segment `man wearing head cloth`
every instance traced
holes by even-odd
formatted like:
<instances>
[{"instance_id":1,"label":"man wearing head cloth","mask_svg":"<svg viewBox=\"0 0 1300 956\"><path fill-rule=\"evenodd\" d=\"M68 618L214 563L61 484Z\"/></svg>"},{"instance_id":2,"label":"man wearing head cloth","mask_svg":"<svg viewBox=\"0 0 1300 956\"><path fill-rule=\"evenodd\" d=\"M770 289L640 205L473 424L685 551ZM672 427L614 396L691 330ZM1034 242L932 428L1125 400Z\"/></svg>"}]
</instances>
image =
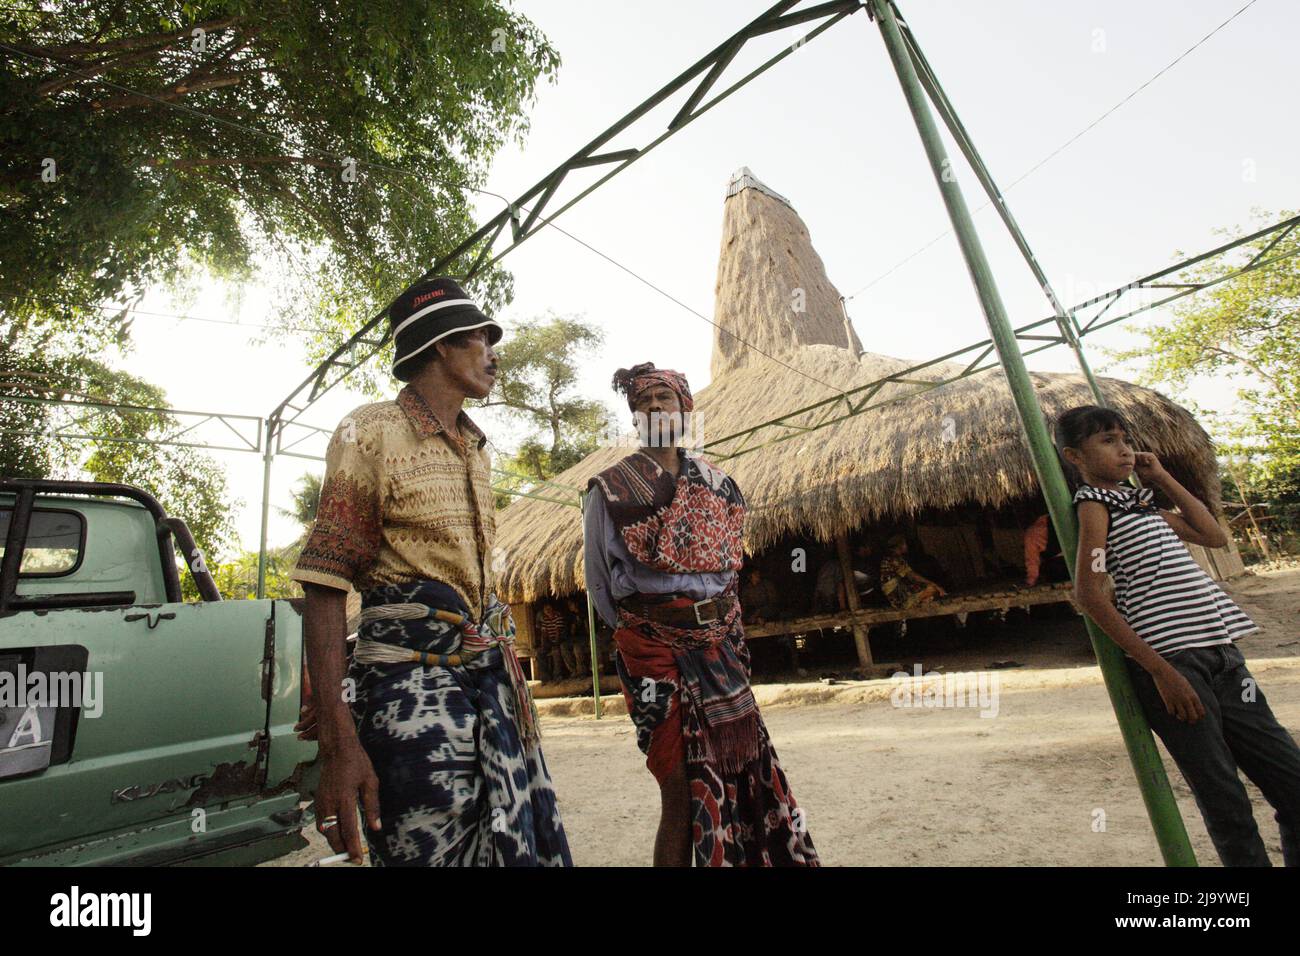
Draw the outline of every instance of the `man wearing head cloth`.
<instances>
[{"instance_id":1,"label":"man wearing head cloth","mask_svg":"<svg viewBox=\"0 0 1300 956\"><path fill-rule=\"evenodd\" d=\"M362 858L356 808L362 809L372 865L457 866L571 865L570 853L539 742L537 716L513 646L515 631L509 610L495 595L493 547L495 528L487 438L461 408L466 398L484 399L495 383L501 329L449 278L434 278L407 289L389 308L396 378L405 383L395 400L364 405L345 416L330 441L318 514L292 576L304 586L308 667L315 696L298 728L320 740L321 776L316 798L317 825L335 851ZM356 626L345 620L345 592L360 591L362 610ZM350 664L345 657L345 637L355 629L359 638Z\"/></svg>"},{"instance_id":2,"label":"man wearing head cloth","mask_svg":"<svg viewBox=\"0 0 1300 956\"><path fill-rule=\"evenodd\" d=\"M743 563L744 498L734 481L722 471L681 446L695 405L684 374L647 363L617 371L612 384L626 397L640 436L641 448L590 480L584 505L586 586L600 615L614 630L616 664L639 745L661 790L661 815L653 854L655 865L700 866L816 866L820 862L755 702L749 682L749 654L744 639L736 576Z\"/></svg>"}]
</instances>

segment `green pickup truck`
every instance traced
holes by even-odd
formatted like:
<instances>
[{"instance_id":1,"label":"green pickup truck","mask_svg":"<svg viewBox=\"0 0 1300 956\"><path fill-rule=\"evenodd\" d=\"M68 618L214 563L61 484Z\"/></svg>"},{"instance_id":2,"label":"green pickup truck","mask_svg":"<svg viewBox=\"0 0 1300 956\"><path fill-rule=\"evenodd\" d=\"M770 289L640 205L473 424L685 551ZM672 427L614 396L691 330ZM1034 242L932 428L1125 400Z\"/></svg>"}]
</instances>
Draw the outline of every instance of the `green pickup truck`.
<instances>
[{"instance_id":1,"label":"green pickup truck","mask_svg":"<svg viewBox=\"0 0 1300 956\"><path fill-rule=\"evenodd\" d=\"M301 607L289 600L223 601L183 520L167 516L153 496L127 484L3 479L0 492L0 865L246 865L279 856L306 844L301 834L315 781L316 743L298 740L294 733L303 688L304 650ZM182 600L178 550L202 599L188 603Z\"/></svg>"}]
</instances>

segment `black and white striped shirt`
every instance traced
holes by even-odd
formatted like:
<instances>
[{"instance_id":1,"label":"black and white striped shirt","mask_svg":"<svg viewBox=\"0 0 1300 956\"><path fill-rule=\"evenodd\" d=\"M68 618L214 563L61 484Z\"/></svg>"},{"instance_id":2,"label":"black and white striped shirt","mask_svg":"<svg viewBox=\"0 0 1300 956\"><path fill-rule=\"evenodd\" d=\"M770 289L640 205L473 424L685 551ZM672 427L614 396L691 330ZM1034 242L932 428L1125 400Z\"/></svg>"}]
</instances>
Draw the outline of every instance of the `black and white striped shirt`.
<instances>
[{"instance_id":1,"label":"black and white striped shirt","mask_svg":"<svg viewBox=\"0 0 1300 956\"><path fill-rule=\"evenodd\" d=\"M1259 629L1198 564L1153 503L1153 490L1122 486L1119 491L1082 485L1074 495L1074 504L1091 499L1106 504L1110 518L1106 541L1105 570L1114 580L1116 609L1138 635L1166 658L1184 649L1230 643Z\"/></svg>"}]
</instances>

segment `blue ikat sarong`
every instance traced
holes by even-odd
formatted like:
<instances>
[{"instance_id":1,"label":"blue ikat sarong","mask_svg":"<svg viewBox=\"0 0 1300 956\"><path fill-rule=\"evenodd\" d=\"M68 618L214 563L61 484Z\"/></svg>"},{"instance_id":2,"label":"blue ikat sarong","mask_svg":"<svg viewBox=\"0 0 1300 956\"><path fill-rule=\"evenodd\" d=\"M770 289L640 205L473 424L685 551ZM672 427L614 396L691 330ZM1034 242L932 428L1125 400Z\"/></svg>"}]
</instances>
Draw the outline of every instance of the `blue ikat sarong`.
<instances>
[{"instance_id":1,"label":"blue ikat sarong","mask_svg":"<svg viewBox=\"0 0 1300 956\"><path fill-rule=\"evenodd\" d=\"M356 698L351 706L360 741L379 779L381 831L366 830L372 866L572 866L572 862L553 787L540 747L524 748L515 720L516 696L498 645L459 666L426 666L418 663L352 664L349 674L355 682ZM361 625L360 638L437 654L453 654L460 648L460 628L429 618L373 621ZM414 602L467 615L465 604L451 588L435 580L375 588L363 594L363 607Z\"/></svg>"}]
</instances>

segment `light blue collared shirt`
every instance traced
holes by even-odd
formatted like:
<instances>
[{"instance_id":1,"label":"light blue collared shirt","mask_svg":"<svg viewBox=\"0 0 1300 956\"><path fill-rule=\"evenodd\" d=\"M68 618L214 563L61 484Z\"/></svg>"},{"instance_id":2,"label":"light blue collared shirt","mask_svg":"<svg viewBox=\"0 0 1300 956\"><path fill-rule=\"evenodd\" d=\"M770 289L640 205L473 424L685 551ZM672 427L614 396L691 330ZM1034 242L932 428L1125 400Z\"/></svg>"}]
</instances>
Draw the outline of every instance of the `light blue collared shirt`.
<instances>
[{"instance_id":1,"label":"light blue collared shirt","mask_svg":"<svg viewBox=\"0 0 1300 956\"><path fill-rule=\"evenodd\" d=\"M584 571L587 589L600 616L612 627L617 627L616 601L637 592L654 594L683 593L698 601L719 595L736 577L736 571L716 572L674 573L664 572L650 567L632 557L610 518L603 493L597 484L586 495L584 522L585 530Z\"/></svg>"}]
</instances>

